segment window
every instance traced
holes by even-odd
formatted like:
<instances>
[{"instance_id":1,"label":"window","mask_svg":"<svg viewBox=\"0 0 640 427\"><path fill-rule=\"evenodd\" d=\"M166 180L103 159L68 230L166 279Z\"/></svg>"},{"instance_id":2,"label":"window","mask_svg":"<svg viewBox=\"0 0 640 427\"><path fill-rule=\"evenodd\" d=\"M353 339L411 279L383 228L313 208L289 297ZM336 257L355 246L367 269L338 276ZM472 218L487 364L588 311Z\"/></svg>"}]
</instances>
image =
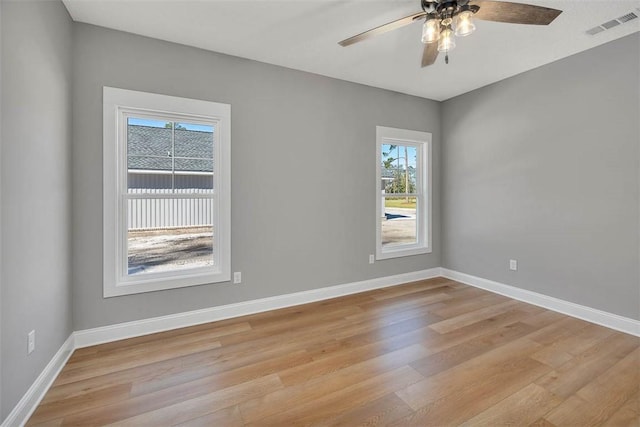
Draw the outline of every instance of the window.
<instances>
[{"instance_id":1,"label":"window","mask_svg":"<svg viewBox=\"0 0 640 427\"><path fill-rule=\"evenodd\" d=\"M377 172L376 199L377 222L376 239L376 259L383 259L427 253L431 252L431 133L406 130L376 126L377 158L376 168Z\"/></svg>"},{"instance_id":2,"label":"window","mask_svg":"<svg viewBox=\"0 0 640 427\"><path fill-rule=\"evenodd\" d=\"M217 282L230 281L230 105L105 87L103 93L103 128L104 278L104 296L108 297Z\"/></svg>"}]
</instances>

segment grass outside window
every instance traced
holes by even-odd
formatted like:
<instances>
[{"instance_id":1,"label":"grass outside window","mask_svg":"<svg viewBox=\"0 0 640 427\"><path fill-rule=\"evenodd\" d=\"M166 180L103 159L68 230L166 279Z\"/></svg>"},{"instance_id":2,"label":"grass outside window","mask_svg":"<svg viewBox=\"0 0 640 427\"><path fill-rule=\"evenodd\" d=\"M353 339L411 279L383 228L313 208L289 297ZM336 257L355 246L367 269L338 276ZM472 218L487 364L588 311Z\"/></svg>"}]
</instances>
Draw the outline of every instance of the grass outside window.
<instances>
[{"instance_id":1,"label":"grass outside window","mask_svg":"<svg viewBox=\"0 0 640 427\"><path fill-rule=\"evenodd\" d=\"M416 198L408 198L408 200L405 198L385 198L385 207L390 208L409 208L416 209Z\"/></svg>"}]
</instances>

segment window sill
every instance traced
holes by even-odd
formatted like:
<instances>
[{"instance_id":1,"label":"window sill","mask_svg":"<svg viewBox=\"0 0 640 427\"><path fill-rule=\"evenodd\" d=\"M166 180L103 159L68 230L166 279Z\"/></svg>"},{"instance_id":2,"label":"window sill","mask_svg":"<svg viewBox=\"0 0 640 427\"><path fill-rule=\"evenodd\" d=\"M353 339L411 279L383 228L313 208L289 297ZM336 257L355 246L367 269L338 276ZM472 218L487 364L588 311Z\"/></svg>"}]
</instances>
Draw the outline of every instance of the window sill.
<instances>
[{"instance_id":1,"label":"window sill","mask_svg":"<svg viewBox=\"0 0 640 427\"><path fill-rule=\"evenodd\" d=\"M225 282L230 282L230 272L211 272L209 269L204 271L195 269L190 272L181 271L171 274L150 274L142 278L143 277L117 282L110 286L105 283L103 295L105 298L172 289Z\"/></svg>"},{"instance_id":2,"label":"window sill","mask_svg":"<svg viewBox=\"0 0 640 427\"><path fill-rule=\"evenodd\" d=\"M386 250L376 253L376 260L380 260L396 258L432 253L432 249L427 247L401 247L401 246L396 249Z\"/></svg>"}]
</instances>

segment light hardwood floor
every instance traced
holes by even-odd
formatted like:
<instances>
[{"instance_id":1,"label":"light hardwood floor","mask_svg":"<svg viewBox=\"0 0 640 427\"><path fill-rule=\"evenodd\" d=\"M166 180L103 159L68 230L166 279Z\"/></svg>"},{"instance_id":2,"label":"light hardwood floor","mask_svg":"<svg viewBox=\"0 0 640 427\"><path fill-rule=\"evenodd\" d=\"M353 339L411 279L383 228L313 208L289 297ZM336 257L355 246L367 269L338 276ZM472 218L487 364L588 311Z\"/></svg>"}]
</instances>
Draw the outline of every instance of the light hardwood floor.
<instances>
[{"instance_id":1,"label":"light hardwood floor","mask_svg":"<svg viewBox=\"0 0 640 427\"><path fill-rule=\"evenodd\" d=\"M218 426L362 425L473 426L541 426L640 425L640 339L599 326L440 278L299 306L76 350L27 425Z\"/></svg>"}]
</instances>

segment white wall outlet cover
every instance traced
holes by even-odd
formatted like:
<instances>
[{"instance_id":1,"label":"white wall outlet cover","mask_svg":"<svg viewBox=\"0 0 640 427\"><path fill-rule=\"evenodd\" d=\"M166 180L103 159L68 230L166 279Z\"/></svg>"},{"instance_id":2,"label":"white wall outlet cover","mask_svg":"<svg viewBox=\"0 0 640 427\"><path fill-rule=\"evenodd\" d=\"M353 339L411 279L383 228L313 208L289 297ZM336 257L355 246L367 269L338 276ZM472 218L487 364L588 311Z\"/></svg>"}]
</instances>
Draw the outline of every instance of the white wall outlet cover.
<instances>
[{"instance_id":1,"label":"white wall outlet cover","mask_svg":"<svg viewBox=\"0 0 640 427\"><path fill-rule=\"evenodd\" d=\"M516 271L517 269L517 260L515 260L511 259L509 263L510 270Z\"/></svg>"},{"instance_id":2,"label":"white wall outlet cover","mask_svg":"<svg viewBox=\"0 0 640 427\"><path fill-rule=\"evenodd\" d=\"M241 272L234 272L233 277L233 282L234 284L238 284L242 282Z\"/></svg>"},{"instance_id":3,"label":"white wall outlet cover","mask_svg":"<svg viewBox=\"0 0 640 427\"><path fill-rule=\"evenodd\" d=\"M32 353L35 349L35 330L33 330L28 333L28 354Z\"/></svg>"}]
</instances>

